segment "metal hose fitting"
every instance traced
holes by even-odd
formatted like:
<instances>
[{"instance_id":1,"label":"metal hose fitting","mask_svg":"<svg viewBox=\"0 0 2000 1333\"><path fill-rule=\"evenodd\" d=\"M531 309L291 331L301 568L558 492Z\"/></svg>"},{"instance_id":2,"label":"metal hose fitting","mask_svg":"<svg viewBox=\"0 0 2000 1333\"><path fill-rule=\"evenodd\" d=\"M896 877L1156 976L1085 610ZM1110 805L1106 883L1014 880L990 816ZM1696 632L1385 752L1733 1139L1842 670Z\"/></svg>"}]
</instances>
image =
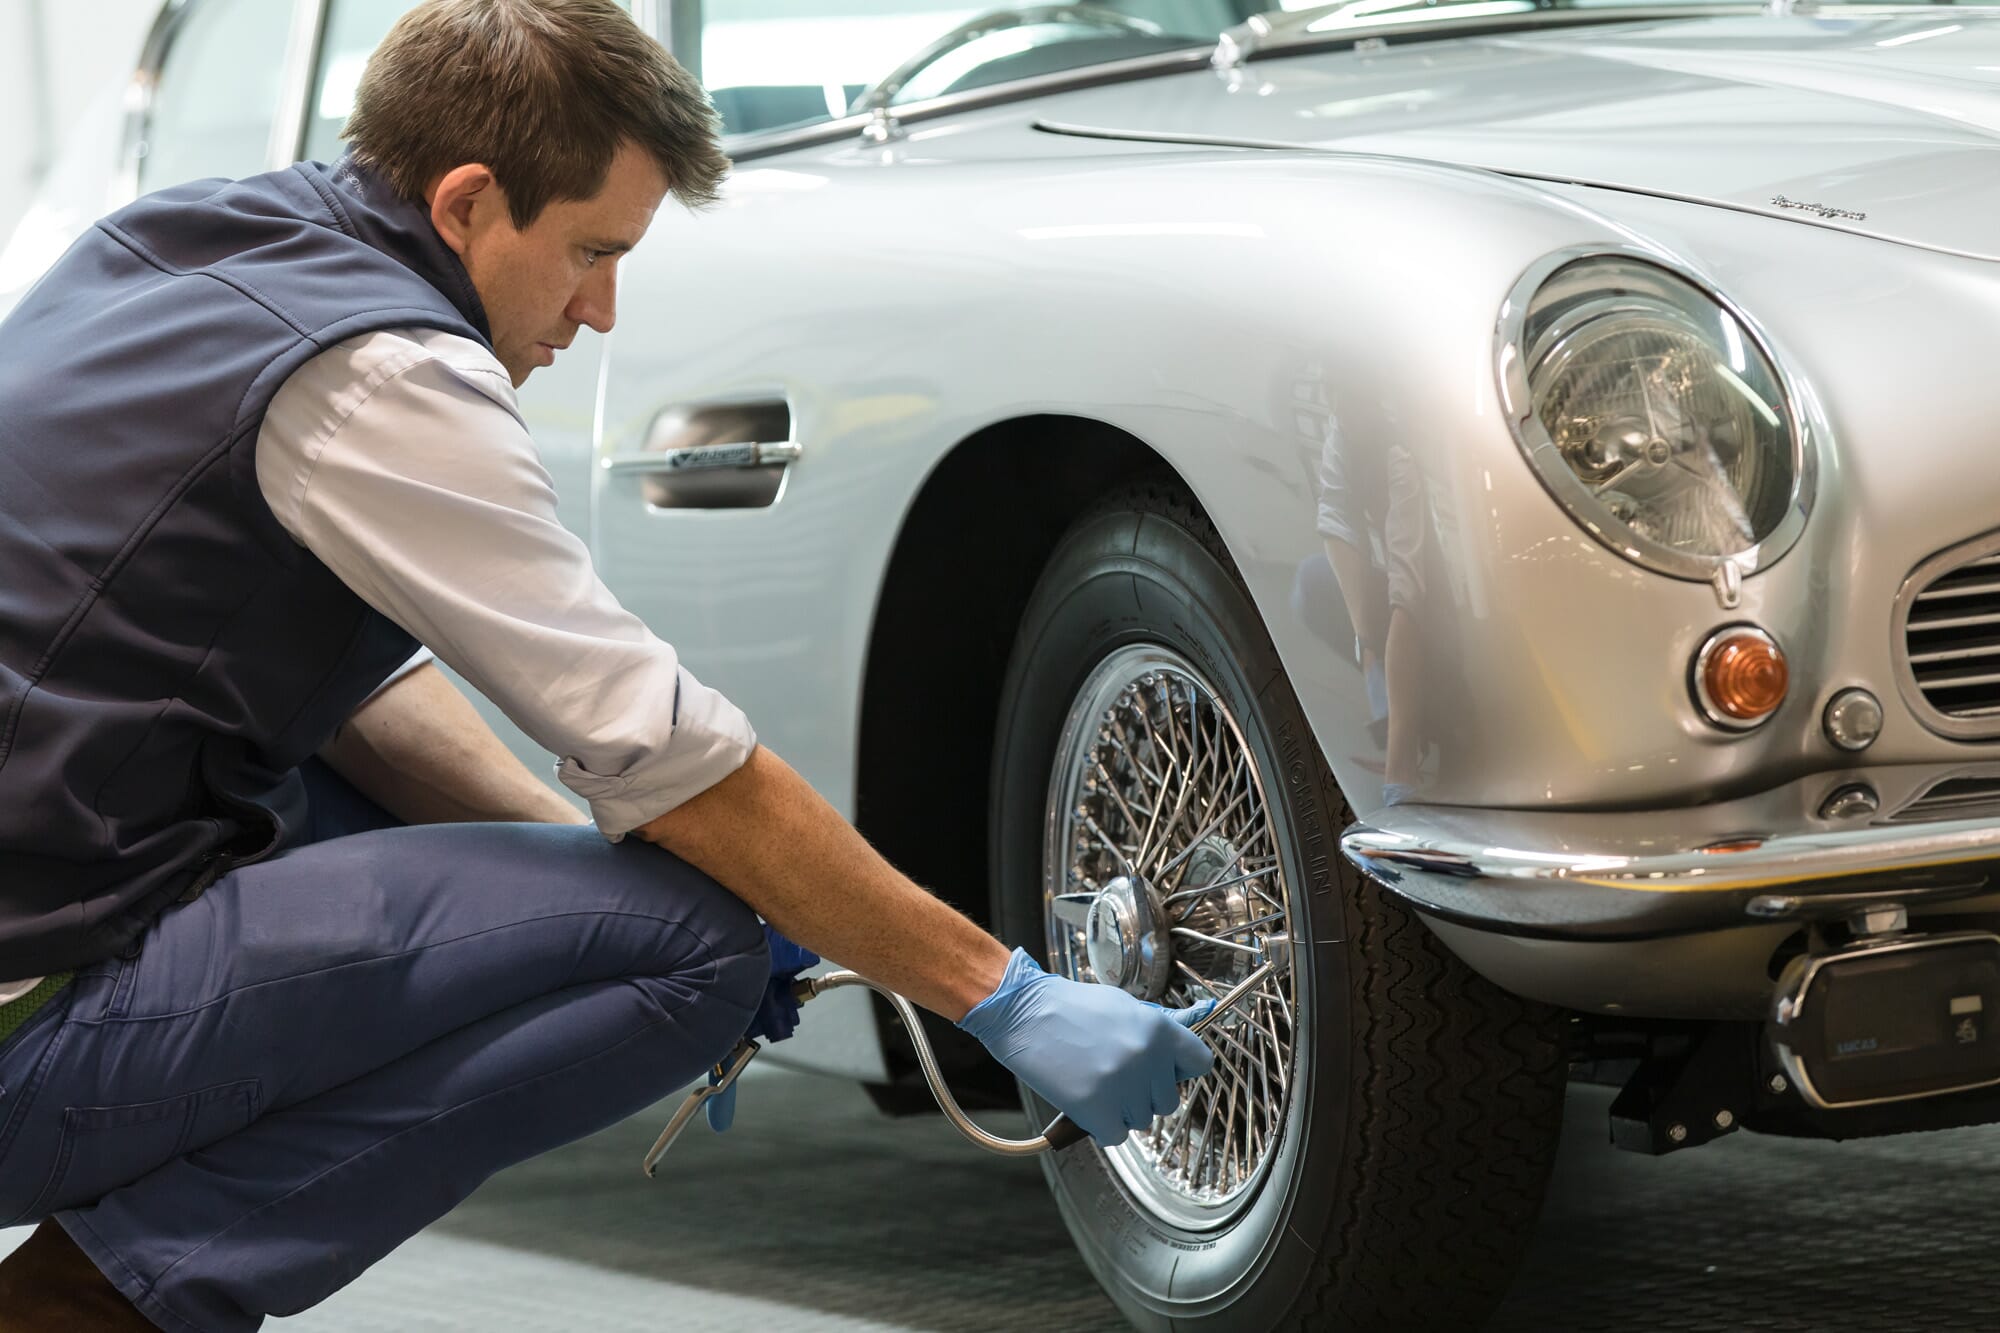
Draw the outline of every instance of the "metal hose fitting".
<instances>
[{"instance_id":1,"label":"metal hose fitting","mask_svg":"<svg viewBox=\"0 0 2000 1333\"><path fill-rule=\"evenodd\" d=\"M793 992L802 1003L834 989L859 986L872 990L890 1003L907 1029L925 1080L945 1117L966 1140L996 1156L1031 1157L1075 1142L1085 1135L1067 1116L1059 1116L1039 1135L1030 1139L1010 1139L994 1135L977 1125L963 1110L949 1090L914 1005L904 997L852 971L836 971L814 978L801 978ZM1259 937L1258 944L1263 961L1241 982L1219 998L1211 1010L1189 1027L1197 1036L1241 1000L1253 994L1268 977L1289 967L1291 941L1283 935Z\"/></svg>"}]
</instances>

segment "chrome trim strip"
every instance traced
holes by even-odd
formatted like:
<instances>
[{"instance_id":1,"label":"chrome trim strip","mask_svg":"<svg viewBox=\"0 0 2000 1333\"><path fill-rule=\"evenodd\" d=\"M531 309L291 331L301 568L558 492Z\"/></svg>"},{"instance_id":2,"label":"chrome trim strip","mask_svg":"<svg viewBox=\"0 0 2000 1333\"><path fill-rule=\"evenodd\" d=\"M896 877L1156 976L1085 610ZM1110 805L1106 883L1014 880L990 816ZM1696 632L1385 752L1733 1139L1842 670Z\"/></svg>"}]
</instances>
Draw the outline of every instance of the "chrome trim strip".
<instances>
[{"instance_id":1,"label":"chrome trim strip","mask_svg":"<svg viewBox=\"0 0 2000 1333\"><path fill-rule=\"evenodd\" d=\"M1043 75L909 104L895 109L895 121L905 125L960 112L987 108L1059 92L1116 84L1205 68L1209 47L1200 43L1186 51L1170 52ZM791 130L726 137L722 145L733 161L745 161L795 149L861 137L872 117L856 114Z\"/></svg>"},{"instance_id":2,"label":"chrome trim strip","mask_svg":"<svg viewBox=\"0 0 2000 1333\"><path fill-rule=\"evenodd\" d=\"M1915 621L1913 627L1919 630L1953 629L1986 625L2000 625L2000 613L1979 615L1947 616L1933 617ZM1922 600L1924 593L1920 590L1914 600Z\"/></svg>"},{"instance_id":3,"label":"chrome trim strip","mask_svg":"<svg viewBox=\"0 0 2000 1333\"><path fill-rule=\"evenodd\" d=\"M1964 676L1954 676L1938 681L1937 688L1949 689L2000 683L2000 673L1990 671ZM1968 710L1968 712L1975 713L1984 710ZM1954 716L1963 716L1967 714L1957 714Z\"/></svg>"},{"instance_id":4,"label":"chrome trim strip","mask_svg":"<svg viewBox=\"0 0 2000 1333\"><path fill-rule=\"evenodd\" d=\"M1607 549L1642 568L1669 577L1696 582L1711 582L1721 564L1734 563L1745 578L1767 569L1785 555L1802 535L1817 495L1819 441L1826 433L1824 423L1805 409L1808 399L1800 390L1800 381L1760 324L1702 275L1657 253L1632 245L1569 246L1542 257L1521 275L1500 308L1495 327L1494 355L1501 402L1516 442L1535 477L1578 526ZM1565 470L1560 476L1538 462L1538 455L1553 455L1557 449L1535 410L1529 384L1524 330L1532 302L1545 285L1562 270L1597 259L1623 259L1656 268L1690 285L1734 319L1776 372L1792 437L1794 482L1784 517L1760 543L1726 557L1697 556L1655 545L1643 550L1595 521L1600 507L1583 484Z\"/></svg>"},{"instance_id":5,"label":"chrome trim strip","mask_svg":"<svg viewBox=\"0 0 2000 1333\"><path fill-rule=\"evenodd\" d=\"M1912 613L1926 588L1940 577L1960 568L2000 564L2000 530L1952 546L1925 559L1903 580L1893 605L1891 633L1896 683L1904 701L1927 730L1952 740L1986 740L2000 737L2000 714L1990 710L1969 710L1965 716L1949 716L1932 705L1917 677L1909 646ZM1919 621L1916 627L1921 630L1968 627L1985 624L2000 625L2000 616L1963 616Z\"/></svg>"},{"instance_id":6,"label":"chrome trim strip","mask_svg":"<svg viewBox=\"0 0 2000 1333\"><path fill-rule=\"evenodd\" d=\"M1956 19L1966 17L2000 17L2000 5L1945 5L1933 0L1929 3L1918 0L1908 4L1851 4L1836 0L1820 3L1810 0L1794 0L1787 12L1795 16L1819 16L1843 19L1851 17L1905 17L1918 14ZM1786 0L1772 0L1774 6Z\"/></svg>"},{"instance_id":7,"label":"chrome trim strip","mask_svg":"<svg viewBox=\"0 0 2000 1333\"><path fill-rule=\"evenodd\" d=\"M1958 662L1971 662L1987 658L2000 657L2000 643L1989 642L1985 645L1972 647L1941 649L1909 654L1913 666L1927 666Z\"/></svg>"},{"instance_id":8,"label":"chrome trim strip","mask_svg":"<svg viewBox=\"0 0 2000 1333\"><path fill-rule=\"evenodd\" d=\"M863 91L855 104L862 113L893 109L896 97L911 79L948 54L973 41L998 32L1029 25L1069 20L1130 25L1127 31L1139 31L1152 36L1163 36L1157 25L1096 3L1057 3L986 10L934 40Z\"/></svg>"},{"instance_id":9,"label":"chrome trim strip","mask_svg":"<svg viewBox=\"0 0 2000 1333\"><path fill-rule=\"evenodd\" d=\"M1970 583L1962 583L1946 589L1928 591L1925 596L1939 600L1952 600L1965 597L2000 594L2000 576L1984 582ZM2000 621L2000 615L1992 618Z\"/></svg>"},{"instance_id":10,"label":"chrome trim strip","mask_svg":"<svg viewBox=\"0 0 2000 1333\"><path fill-rule=\"evenodd\" d=\"M1361 40L1394 38L1434 31L1449 37L1480 35L1490 31L1658 21L1668 19L1762 15L1766 10L1763 4L1648 5L1598 9L1537 9L1509 14L1479 13L1460 16L1446 14L1452 5L1426 0L1424 5L1410 4L1405 7L1427 16L1414 19L1403 17L1404 9L1383 12L1379 19L1366 15L1322 32L1308 32L1310 25L1334 16L1349 5L1265 15L1223 33L1210 60L1219 71L1227 72L1253 61L1350 46Z\"/></svg>"},{"instance_id":11,"label":"chrome trim strip","mask_svg":"<svg viewBox=\"0 0 2000 1333\"><path fill-rule=\"evenodd\" d=\"M740 442L684 447L664 451L609 455L601 460L600 468L614 475L646 475L716 469L751 469L794 462L802 456L802 446L795 442L763 443Z\"/></svg>"},{"instance_id":12,"label":"chrome trim strip","mask_svg":"<svg viewBox=\"0 0 2000 1333\"><path fill-rule=\"evenodd\" d=\"M1346 28L1340 33L1270 49L1263 56L1285 56L1379 40L1475 37L1542 27L1559 28L1763 12L1759 4L1722 4L1691 6L1638 6L1621 10L1545 11L1500 17L1487 16L1450 23L1404 21ZM1140 57L1027 78L896 107L895 119L900 125L1060 93L1204 69L1211 65L1214 47L1195 39L1188 50ZM724 138L723 147L733 161L744 161L863 136L871 120L868 114L857 114L787 130ZM1148 135L1068 130L1051 131L1158 142L1203 142L1201 136ZM1217 139L1217 146L1301 150L1312 146L1290 143L1232 142Z\"/></svg>"},{"instance_id":13,"label":"chrome trim strip","mask_svg":"<svg viewBox=\"0 0 2000 1333\"><path fill-rule=\"evenodd\" d=\"M2000 871L2000 820L1978 818L1912 823L1842 821L1814 816L1829 790L1869 777L1868 769L1804 779L1758 797L1677 811L1524 811L1425 806L1392 806L1342 834L1342 851L1359 869L1419 912L1493 933L1529 938L1607 941L1708 933L1773 920L1798 920L1847 913L1860 903L1924 905L1982 897L2000 912L1993 876Z\"/></svg>"},{"instance_id":14,"label":"chrome trim strip","mask_svg":"<svg viewBox=\"0 0 2000 1333\"><path fill-rule=\"evenodd\" d=\"M1904 823L1938 823L1938 811L1951 808L1972 808L1987 813L1989 817L2000 816L2000 773L1991 765L1970 765L1943 771L1883 818L1883 822ZM1946 788L1955 784L1967 789L1948 797L1939 794Z\"/></svg>"},{"instance_id":15,"label":"chrome trim strip","mask_svg":"<svg viewBox=\"0 0 2000 1333\"><path fill-rule=\"evenodd\" d=\"M311 117L310 109L317 80L320 50L325 30L328 0L293 0L293 14L287 40L285 78L267 152L267 168L278 171L301 158Z\"/></svg>"}]
</instances>

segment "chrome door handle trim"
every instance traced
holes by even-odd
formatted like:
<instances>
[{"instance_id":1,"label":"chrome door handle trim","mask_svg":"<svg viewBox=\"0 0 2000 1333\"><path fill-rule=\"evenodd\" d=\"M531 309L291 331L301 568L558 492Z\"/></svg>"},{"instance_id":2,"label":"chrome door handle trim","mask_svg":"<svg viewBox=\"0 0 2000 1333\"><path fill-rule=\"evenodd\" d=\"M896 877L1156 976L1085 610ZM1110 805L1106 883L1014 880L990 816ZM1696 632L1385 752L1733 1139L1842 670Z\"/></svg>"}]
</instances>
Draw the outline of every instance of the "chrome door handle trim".
<instances>
[{"instance_id":1,"label":"chrome door handle trim","mask_svg":"<svg viewBox=\"0 0 2000 1333\"><path fill-rule=\"evenodd\" d=\"M616 455L605 458L601 467L615 475L646 475L708 469L748 469L789 463L801 457L803 447L796 442L754 443L748 442L684 447L663 451Z\"/></svg>"}]
</instances>

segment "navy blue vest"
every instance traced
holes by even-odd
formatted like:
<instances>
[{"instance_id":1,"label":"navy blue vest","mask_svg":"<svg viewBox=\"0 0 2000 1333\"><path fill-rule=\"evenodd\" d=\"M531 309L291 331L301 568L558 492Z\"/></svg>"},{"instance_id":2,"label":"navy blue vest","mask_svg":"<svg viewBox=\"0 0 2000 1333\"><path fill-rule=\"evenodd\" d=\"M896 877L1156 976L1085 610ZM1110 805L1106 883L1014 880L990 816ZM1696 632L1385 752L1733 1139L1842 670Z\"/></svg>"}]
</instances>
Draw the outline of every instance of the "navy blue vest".
<instances>
[{"instance_id":1,"label":"navy blue vest","mask_svg":"<svg viewBox=\"0 0 2000 1333\"><path fill-rule=\"evenodd\" d=\"M339 341L382 328L419 325L488 341L484 312L461 263L440 241L423 207L397 198L381 179L347 164L308 164L240 182L206 181L153 194L95 225L0 323L0 981L70 969L123 952L162 910L232 865L272 853L297 831L305 811L297 769L415 647L408 635L362 602L278 525L258 490L254 446L271 397L304 362Z\"/></svg>"}]
</instances>

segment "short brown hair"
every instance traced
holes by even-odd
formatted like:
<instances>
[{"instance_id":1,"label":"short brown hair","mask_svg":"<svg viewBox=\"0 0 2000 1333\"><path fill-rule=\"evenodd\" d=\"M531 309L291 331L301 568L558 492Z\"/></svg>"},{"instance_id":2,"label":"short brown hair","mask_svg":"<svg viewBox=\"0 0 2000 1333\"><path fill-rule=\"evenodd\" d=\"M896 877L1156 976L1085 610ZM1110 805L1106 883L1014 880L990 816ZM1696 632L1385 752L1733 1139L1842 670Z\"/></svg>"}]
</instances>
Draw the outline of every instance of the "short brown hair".
<instances>
[{"instance_id":1,"label":"short brown hair","mask_svg":"<svg viewBox=\"0 0 2000 1333\"><path fill-rule=\"evenodd\" d=\"M357 161L381 174L404 196L418 201L442 174L474 161L488 166L507 197L514 226L525 229L553 201L594 197L605 185L613 158L626 140L651 153L667 178L671 192L692 209L714 202L730 163L718 147L719 120L704 89L613 0L426 0L400 18L366 66L344 134Z\"/></svg>"}]
</instances>

